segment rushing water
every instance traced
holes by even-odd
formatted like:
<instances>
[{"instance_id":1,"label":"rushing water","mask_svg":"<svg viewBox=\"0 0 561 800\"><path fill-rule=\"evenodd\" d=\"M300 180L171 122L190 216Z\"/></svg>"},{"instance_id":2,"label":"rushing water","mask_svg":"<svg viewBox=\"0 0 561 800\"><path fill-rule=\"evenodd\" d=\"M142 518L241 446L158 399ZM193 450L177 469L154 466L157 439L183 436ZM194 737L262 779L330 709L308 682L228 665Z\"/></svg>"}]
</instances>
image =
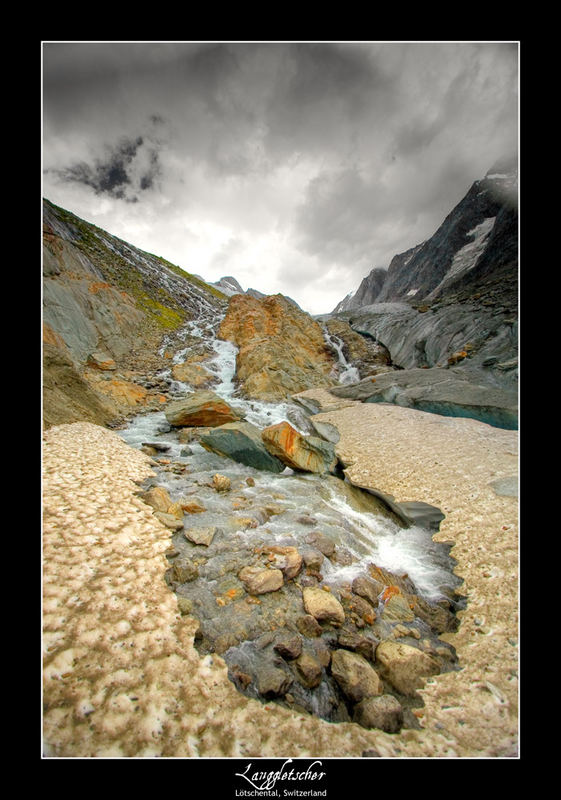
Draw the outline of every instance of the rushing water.
<instances>
[{"instance_id":1,"label":"rushing water","mask_svg":"<svg viewBox=\"0 0 561 800\"><path fill-rule=\"evenodd\" d=\"M329 671L323 668L321 684L311 688L296 678L293 667L274 652L273 629L294 630L295 619L303 614L301 587L320 583L342 599L355 578L367 576L373 564L407 580L413 593L431 603L447 604L460 580L452 573L453 563L447 546L433 542L430 530L419 527L404 527L377 499L335 476L298 473L287 468L280 474L257 470L205 450L196 440L180 443L177 430L168 425L164 411L135 416L119 433L126 442L137 448L154 441L162 451L155 459L156 477L148 480L144 486L164 486L173 502L195 500L205 511L184 516L184 529L170 536L176 552L173 563L191 571L186 583L170 566L170 581L180 600L200 622L199 650L221 653L229 666L229 676L239 690L255 698L275 700L331 721L348 721L351 712ZM174 354L172 364L184 361L193 346L204 347L211 355L203 364L217 379L211 389L239 410L248 421L261 428L286 419L303 433L309 431L306 412L294 403L267 403L241 398L234 383L237 347L216 337L217 322L209 317L188 325L182 333L185 345ZM244 590L238 573L271 547L295 547L303 557L314 552L322 563L299 574L297 583L287 579L282 588L252 599ZM328 630L306 644L321 660L321 648L337 647L337 636ZM415 619L416 635L441 645L426 619ZM392 635L392 627L381 616L368 634L382 639ZM203 529L214 533L206 546L194 544L187 534ZM339 345L340 381L353 380L353 367L346 362ZM334 551L325 557L314 550L318 533L329 541ZM212 478L218 473L230 480L231 491L216 492ZM172 395L181 396L195 391L190 385L172 380ZM454 669L452 653L442 669ZM161 376L171 379L171 370L163 370ZM291 687L277 688L279 678ZM416 646L416 639L410 637L403 640ZM416 725L415 717L410 715L408 724ZM161 456L170 464L157 463Z\"/></svg>"},{"instance_id":2,"label":"rushing water","mask_svg":"<svg viewBox=\"0 0 561 800\"><path fill-rule=\"evenodd\" d=\"M259 493L282 493L287 498L283 503L297 514L303 507L303 494L306 508L313 510L319 521L353 557L353 564L339 568L326 565L330 583L343 582L359 574L365 563L373 561L388 570L408 574L425 598L436 599L442 596L442 587L456 587L460 581L452 574L453 561L447 556L447 548L433 542L429 530L417 527L403 528L392 520L354 505L341 480L314 475L296 474L288 468L280 475L258 471L208 452L196 443L190 443L188 448L179 442L177 431L169 426L163 411L135 416L119 433L126 442L137 449L147 442L156 441L169 447L164 456L189 468L189 484L197 474L201 483L209 482L216 471L236 478L251 476L258 479L258 489L243 489L251 503L257 501ZM248 421L261 428L286 420L303 433L308 429L304 410L292 402L272 403L246 399L237 394L234 380L237 349L232 343L216 338L217 320L208 319L187 325L183 337L196 337L209 344L216 354L205 363L205 368L216 376L218 383L211 389L242 412ZM164 471L158 478L159 485L166 485L173 499L180 497L185 480ZM268 526L276 537L282 538L287 518L283 515L282 520L274 518ZM231 512L228 499L218 495L213 498L216 514ZM178 396L196 391L189 385L173 380L172 389ZM344 369L339 378L346 382L355 368L347 363L339 347L341 363ZM174 354L173 363L182 363L193 345L189 345ZM170 370L164 370L160 376L170 377Z\"/></svg>"}]
</instances>

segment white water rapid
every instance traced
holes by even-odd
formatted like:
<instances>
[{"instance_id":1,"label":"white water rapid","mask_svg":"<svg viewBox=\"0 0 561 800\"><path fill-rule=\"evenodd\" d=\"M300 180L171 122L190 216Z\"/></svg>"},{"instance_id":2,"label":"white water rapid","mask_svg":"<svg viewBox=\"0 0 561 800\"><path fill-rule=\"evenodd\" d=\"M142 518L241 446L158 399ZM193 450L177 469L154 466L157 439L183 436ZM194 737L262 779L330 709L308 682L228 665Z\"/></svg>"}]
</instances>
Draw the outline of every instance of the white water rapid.
<instances>
[{"instance_id":1,"label":"white water rapid","mask_svg":"<svg viewBox=\"0 0 561 800\"><path fill-rule=\"evenodd\" d=\"M165 471L158 472L157 484L167 488L173 501L195 491L208 508L204 523L218 524L222 518L232 516L231 500L207 488L216 471L233 479L253 477L256 485L244 488L248 509L266 498L282 495L282 499L274 499L284 512L268 519L265 533L262 526L238 533L255 545L265 538L268 543L288 544L305 547L310 528L298 523L298 517L304 514L312 518L317 528L328 534L345 553L344 564L333 563L326 558L321 571L332 586L347 582L363 572L371 562L398 574L406 573L426 599L442 598L442 587L455 587L459 582L451 572L453 564L442 545L435 545L429 531L416 527L405 529L379 514L367 513L354 507L342 480L333 477L296 473L287 468L281 475L259 471L206 451L199 443L190 442L188 447L178 441L177 431L169 427L163 411L135 416L119 433L126 442L137 448L148 442L157 442L169 448L162 456L186 466L186 475ZM286 420L302 432L307 432L305 411L292 403L267 403L243 398L237 392L234 380L237 349L232 343L217 339L216 333L220 320L207 315L186 326L181 335L187 346L175 353L172 363L181 363L194 346L204 346L215 353L203 366L218 379L212 390L242 412L248 421L261 428ZM341 341L331 336L331 341L339 354L342 382L358 379L358 371L344 359ZM197 390L188 384L172 381L171 388L175 395L187 394ZM165 369L159 375L170 378L171 370Z\"/></svg>"}]
</instances>

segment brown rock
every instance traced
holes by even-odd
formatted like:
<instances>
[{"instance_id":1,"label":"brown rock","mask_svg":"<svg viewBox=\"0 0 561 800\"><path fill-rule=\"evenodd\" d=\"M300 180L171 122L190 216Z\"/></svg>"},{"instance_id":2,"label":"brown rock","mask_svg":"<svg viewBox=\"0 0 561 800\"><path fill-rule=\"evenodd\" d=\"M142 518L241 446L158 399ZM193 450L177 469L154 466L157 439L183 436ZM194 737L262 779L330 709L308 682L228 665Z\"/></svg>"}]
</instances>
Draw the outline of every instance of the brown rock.
<instances>
[{"instance_id":1,"label":"brown rock","mask_svg":"<svg viewBox=\"0 0 561 800\"><path fill-rule=\"evenodd\" d=\"M423 678L440 673L439 664L435 659L419 650L415 647L389 640L385 640L379 644L376 653L376 659L382 667L384 676L401 693L413 697L418 689L424 684Z\"/></svg>"},{"instance_id":2,"label":"brown rock","mask_svg":"<svg viewBox=\"0 0 561 800\"><path fill-rule=\"evenodd\" d=\"M141 499L147 504L153 507L157 511L166 513L172 504L172 501L166 489L162 487L156 486L139 495Z\"/></svg>"},{"instance_id":3,"label":"brown rock","mask_svg":"<svg viewBox=\"0 0 561 800\"><path fill-rule=\"evenodd\" d=\"M286 580L293 578L301 571L303 561L302 557L296 548L291 546L270 546L263 551L269 553L273 556L271 564L274 568L281 570Z\"/></svg>"},{"instance_id":4,"label":"brown rock","mask_svg":"<svg viewBox=\"0 0 561 800\"><path fill-rule=\"evenodd\" d=\"M225 492L230 491L231 487L231 482L229 478L225 476L219 474L215 474L212 480L213 488L218 492Z\"/></svg>"},{"instance_id":5,"label":"brown rock","mask_svg":"<svg viewBox=\"0 0 561 800\"><path fill-rule=\"evenodd\" d=\"M268 401L277 401L288 398L292 394L314 386L330 386L333 382L329 376L335 361L334 355L328 351L320 325L280 294L259 299L246 294L233 296L219 331L219 337L232 342L238 346L236 377L245 396Z\"/></svg>"},{"instance_id":6,"label":"brown rock","mask_svg":"<svg viewBox=\"0 0 561 800\"><path fill-rule=\"evenodd\" d=\"M296 625L300 633L304 636L310 638L321 636L322 632L322 628L314 617L309 614L300 616L296 620Z\"/></svg>"},{"instance_id":7,"label":"brown rock","mask_svg":"<svg viewBox=\"0 0 561 800\"><path fill-rule=\"evenodd\" d=\"M305 650L294 662L295 667L299 682L308 688L315 688L320 684L322 675L322 666L317 659Z\"/></svg>"},{"instance_id":8,"label":"brown rock","mask_svg":"<svg viewBox=\"0 0 561 800\"><path fill-rule=\"evenodd\" d=\"M100 370L116 370L116 364L114 359L105 353L98 351L90 354L87 361L88 365Z\"/></svg>"},{"instance_id":9,"label":"brown rock","mask_svg":"<svg viewBox=\"0 0 561 800\"><path fill-rule=\"evenodd\" d=\"M299 635L288 631L284 631L277 635L274 645L274 650L278 652L283 658L290 659L298 658L302 651L302 641Z\"/></svg>"},{"instance_id":10,"label":"brown rock","mask_svg":"<svg viewBox=\"0 0 561 800\"><path fill-rule=\"evenodd\" d=\"M391 695L385 694L375 697L367 697L360 701L354 708L353 721L366 728L377 728L389 733L399 733L403 724L403 710L401 705L397 699Z\"/></svg>"},{"instance_id":11,"label":"brown rock","mask_svg":"<svg viewBox=\"0 0 561 800\"><path fill-rule=\"evenodd\" d=\"M211 384L216 380L215 376L199 364L193 363L186 362L172 366L172 374L174 379L183 383L187 383L196 388L200 388L205 387Z\"/></svg>"},{"instance_id":12,"label":"brown rock","mask_svg":"<svg viewBox=\"0 0 561 800\"><path fill-rule=\"evenodd\" d=\"M383 685L377 673L371 665L360 654L341 649L333 652L331 663L331 673L344 693L354 702L358 703L366 697L379 695L383 694Z\"/></svg>"},{"instance_id":13,"label":"brown rock","mask_svg":"<svg viewBox=\"0 0 561 800\"><path fill-rule=\"evenodd\" d=\"M159 511L155 511L154 514L159 521L165 526L173 530L181 530L183 527L183 521L178 519L175 515Z\"/></svg>"},{"instance_id":14,"label":"brown rock","mask_svg":"<svg viewBox=\"0 0 561 800\"><path fill-rule=\"evenodd\" d=\"M345 619L345 613L342 605L332 594L316 587L306 587L303 591L303 599L305 610L318 621L328 622L338 624L342 624Z\"/></svg>"},{"instance_id":15,"label":"brown rock","mask_svg":"<svg viewBox=\"0 0 561 800\"><path fill-rule=\"evenodd\" d=\"M313 546L328 558L332 556L335 551L335 544L328 536L318 531L314 531L307 536L306 541Z\"/></svg>"},{"instance_id":16,"label":"brown rock","mask_svg":"<svg viewBox=\"0 0 561 800\"><path fill-rule=\"evenodd\" d=\"M243 583L246 590L249 594L256 595L262 594L278 590L283 586L283 575L281 571L277 569L265 569L259 566L246 566L240 572L238 576Z\"/></svg>"},{"instance_id":17,"label":"brown rock","mask_svg":"<svg viewBox=\"0 0 561 800\"><path fill-rule=\"evenodd\" d=\"M289 422L284 421L266 428L261 432L262 440L269 453L291 468L297 470L312 472L322 474L333 469L337 461L333 445L318 437L301 435Z\"/></svg>"},{"instance_id":18,"label":"brown rock","mask_svg":"<svg viewBox=\"0 0 561 800\"><path fill-rule=\"evenodd\" d=\"M199 501L195 500L189 501L190 500L185 500L180 502L181 509L186 513L191 514L202 513L206 511L206 509Z\"/></svg>"},{"instance_id":19,"label":"brown rock","mask_svg":"<svg viewBox=\"0 0 561 800\"><path fill-rule=\"evenodd\" d=\"M353 580L352 587L353 593L367 599L375 608L378 604L378 596L383 591L384 587L381 583L371 578L360 576Z\"/></svg>"},{"instance_id":20,"label":"brown rock","mask_svg":"<svg viewBox=\"0 0 561 800\"><path fill-rule=\"evenodd\" d=\"M209 546L218 530L216 527L206 527L202 528L190 528L186 530L184 534L185 538L195 544L200 545Z\"/></svg>"},{"instance_id":21,"label":"brown rock","mask_svg":"<svg viewBox=\"0 0 561 800\"><path fill-rule=\"evenodd\" d=\"M165 411L166 418L170 425L178 427L215 427L241 419L239 414L224 400L216 394L210 391L200 391L168 404Z\"/></svg>"}]
</instances>

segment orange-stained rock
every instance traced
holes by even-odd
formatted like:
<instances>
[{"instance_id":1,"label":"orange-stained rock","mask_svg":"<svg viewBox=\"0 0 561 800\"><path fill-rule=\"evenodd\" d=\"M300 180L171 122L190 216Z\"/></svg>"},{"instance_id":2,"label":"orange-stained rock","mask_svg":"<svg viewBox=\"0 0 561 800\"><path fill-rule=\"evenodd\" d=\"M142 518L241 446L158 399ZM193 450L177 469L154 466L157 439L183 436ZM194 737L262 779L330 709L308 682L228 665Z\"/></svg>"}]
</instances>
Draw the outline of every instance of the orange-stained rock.
<instances>
[{"instance_id":1,"label":"orange-stained rock","mask_svg":"<svg viewBox=\"0 0 561 800\"><path fill-rule=\"evenodd\" d=\"M168 423L177 427L216 427L231 422L239 420L240 416L227 402L213 392L207 391L203 391L194 393L176 401L170 402L164 412Z\"/></svg>"},{"instance_id":2,"label":"orange-stained rock","mask_svg":"<svg viewBox=\"0 0 561 800\"><path fill-rule=\"evenodd\" d=\"M285 421L265 428L261 433L262 440L269 453L277 458L292 469L317 473L324 473L332 470L337 462L333 444L313 436L305 436L301 434L287 422Z\"/></svg>"},{"instance_id":3,"label":"orange-stained rock","mask_svg":"<svg viewBox=\"0 0 561 800\"><path fill-rule=\"evenodd\" d=\"M335 362L334 357L327 346L320 325L308 314L304 312L280 294L258 299L246 294L232 296L227 313L219 329L219 338L233 342L239 349L236 364L236 378L245 396L268 401L282 400L297 392L316 386L330 387L334 383L329 376Z\"/></svg>"},{"instance_id":4,"label":"orange-stained rock","mask_svg":"<svg viewBox=\"0 0 561 800\"><path fill-rule=\"evenodd\" d=\"M87 361L87 365L102 370L116 370L116 364L113 358L107 354L100 351L97 351L90 354Z\"/></svg>"}]
</instances>

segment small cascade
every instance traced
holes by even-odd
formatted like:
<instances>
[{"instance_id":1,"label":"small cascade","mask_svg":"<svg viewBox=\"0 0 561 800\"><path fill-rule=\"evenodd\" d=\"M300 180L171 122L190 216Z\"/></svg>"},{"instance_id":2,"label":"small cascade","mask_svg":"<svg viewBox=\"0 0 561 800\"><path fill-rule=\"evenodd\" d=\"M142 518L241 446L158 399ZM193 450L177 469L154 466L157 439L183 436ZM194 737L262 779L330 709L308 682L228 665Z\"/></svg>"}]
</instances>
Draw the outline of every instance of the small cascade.
<instances>
[{"instance_id":1,"label":"small cascade","mask_svg":"<svg viewBox=\"0 0 561 800\"><path fill-rule=\"evenodd\" d=\"M344 342L338 337L332 334L324 327L324 336L329 346L337 352L338 359L337 369L339 384L350 384L360 381L360 375L358 369L348 362L344 354Z\"/></svg>"}]
</instances>

